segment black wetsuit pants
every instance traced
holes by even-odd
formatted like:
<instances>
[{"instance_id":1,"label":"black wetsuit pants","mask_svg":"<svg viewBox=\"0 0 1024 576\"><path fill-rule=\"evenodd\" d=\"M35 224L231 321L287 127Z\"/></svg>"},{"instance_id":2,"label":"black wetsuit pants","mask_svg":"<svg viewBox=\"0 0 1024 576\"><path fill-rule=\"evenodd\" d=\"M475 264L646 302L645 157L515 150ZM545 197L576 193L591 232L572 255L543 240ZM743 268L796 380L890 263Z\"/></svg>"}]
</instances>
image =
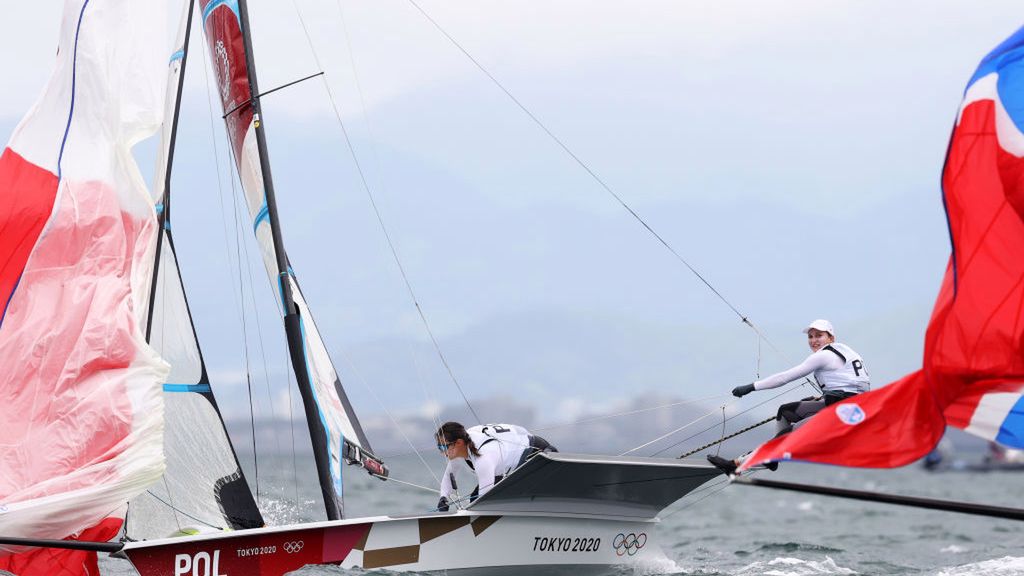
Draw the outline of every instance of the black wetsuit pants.
<instances>
[{"instance_id":1,"label":"black wetsuit pants","mask_svg":"<svg viewBox=\"0 0 1024 576\"><path fill-rule=\"evenodd\" d=\"M790 432L795 424L812 416L824 408L857 394L853 392L828 391L819 399L809 398L796 402L787 403L780 406L777 413L777 431L776 436Z\"/></svg>"}]
</instances>

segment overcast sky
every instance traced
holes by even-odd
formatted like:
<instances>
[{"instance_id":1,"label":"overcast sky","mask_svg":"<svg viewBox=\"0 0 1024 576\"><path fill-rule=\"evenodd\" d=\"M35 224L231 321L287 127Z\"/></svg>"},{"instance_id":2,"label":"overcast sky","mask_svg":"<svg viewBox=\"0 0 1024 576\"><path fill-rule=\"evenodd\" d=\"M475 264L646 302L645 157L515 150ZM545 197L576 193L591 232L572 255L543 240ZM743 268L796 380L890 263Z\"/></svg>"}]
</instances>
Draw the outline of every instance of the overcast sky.
<instances>
[{"instance_id":1,"label":"overcast sky","mask_svg":"<svg viewBox=\"0 0 1024 576\"><path fill-rule=\"evenodd\" d=\"M919 367L923 333L949 251L938 186L947 140L964 85L981 57L1023 23L1018 2L850 1L653 2L424 0L415 1L783 351L777 355L643 228L407 1L296 0L328 82L313 80L265 98L264 107L286 246L322 333L359 411L381 411L364 382L397 411L417 411L460 398L430 344L382 235L331 106L334 100L413 287L456 376L473 400L504 394L535 405L544 418L562 420L654 393L705 398L789 365L808 353L801 328L817 316L834 320L839 338L862 353L877 386ZM258 263L240 270L232 264L238 251L255 253L250 224L241 223L248 246L236 247L229 205L232 187L218 110L210 118L204 53L192 51L173 189L176 243L211 375L231 395L246 381L241 322L248 328L249 371L260 392L256 411L286 413L282 340L266 278ZM45 84L55 50L60 2L15 3L0 24L0 127L7 136ZM293 3L250 0L261 86L265 90L319 71ZM229 414L244 414L243 403L227 403Z\"/></svg>"}]
</instances>

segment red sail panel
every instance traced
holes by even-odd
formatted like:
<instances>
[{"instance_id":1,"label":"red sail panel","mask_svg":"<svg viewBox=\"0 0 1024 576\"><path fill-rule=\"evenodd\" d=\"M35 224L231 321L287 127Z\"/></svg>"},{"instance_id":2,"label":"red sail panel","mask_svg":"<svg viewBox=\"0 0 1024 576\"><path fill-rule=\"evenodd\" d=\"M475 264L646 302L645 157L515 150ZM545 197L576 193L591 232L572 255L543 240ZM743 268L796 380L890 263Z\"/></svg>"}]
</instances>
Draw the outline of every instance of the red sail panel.
<instances>
[{"instance_id":1,"label":"red sail panel","mask_svg":"<svg viewBox=\"0 0 1024 576\"><path fill-rule=\"evenodd\" d=\"M19 576L100 576L96 552L50 548L36 548L26 552L10 556L0 557L0 569ZM123 519L113 517L102 520L97 526L85 530L70 540L101 542L113 539L120 529Z\"/></svg>"},{"instance_id":2,"label":"red sail panel","mask_svg":"<svg viewBox=\"0 0 1024 576\"><path fill-rule=\"evenodd\" d=\"M213 63L217 85L224 112L234 111L225 118L228 132L237 165L241 165L244 140L252 122L254 113L250 100L249 80L246 63L245 48L240 26L239 17L232 6L217 0L200 0L200 6L204 16L203 25Z\"/></svg>"},{"instance_id":3,"label":"red sail panel","mask_svg":"<svg viewBox=\"0 0 1024 576\"><path fill-rule=\"evenodd\" d=\"M8 303L21 276L29 256L40 234L52 211L57 189L58 180L55 174L25 161L21 156L7 148L0 157L0 191L7 191L0 196L0 284L0 324L3 319Z\"/></svg>"},{"instance_id":4,"label":"red sail panel","mask_svg":"<svg viewBox=\"0 0 1024 576\"><path fill-rule=\"evenodd\" d=\"M156 131L161 123L167 28L164 3L126 0L67 0L54 71L44 91L17 128L0 160L0 267L0 283L6 308L0 328L0 473L0 534L10 537L60 539L75 535L99 538L112 536L122 520L109 517L158 479L164 468L161 384L168 368L146 343L140 327L147 305L157 233L154 205L133 161L131 147ZM32 552L0 545L0 558L20 574L59 574L55 561L70 573L81 574L94 565L89 553Z\"/></svg>"},{"instance_id":5,"label":"red sail panel","mask_svg":"<svg viewBox=\"0 0 1024 576\"><path fill-rule=\"evenodd\" d=\"M825 409L792 433L764 444L746 460L740 470L765 462L788 459L862 467L891 467L906 464L923 456L936 445L947 423L988 440L1024 449L1024 256L1024 105L1024 28L1012 36L985 59L969 85L949 147L942 182L953 252L926 332L923 369L878 390L856 396Z\"/></svg>"}]
</instances>

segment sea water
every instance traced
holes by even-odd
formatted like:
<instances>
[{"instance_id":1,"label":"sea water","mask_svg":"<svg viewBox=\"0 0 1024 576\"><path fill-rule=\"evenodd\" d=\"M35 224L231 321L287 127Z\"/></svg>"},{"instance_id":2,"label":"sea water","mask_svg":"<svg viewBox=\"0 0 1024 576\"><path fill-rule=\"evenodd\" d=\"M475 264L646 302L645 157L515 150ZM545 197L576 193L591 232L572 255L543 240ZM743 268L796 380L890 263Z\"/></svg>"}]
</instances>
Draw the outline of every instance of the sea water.
<instances>
[{"instance_id":1,"label":"sea water","mask_svg":"<svg viewBox=\"0 0 1024 576\"><path fill-rule=\"evenodd\" d=\"M722 483L681 500L666 510L658 529L667 559L622 571L623 575L669 574L754 576L871 575L999 576L1024 575L1024 522L1020 522L832 498ZM856 489L1017 507L1024 505L1024 472L927 472L915 465L893 470L856 470L785 462L777 473L759 472L759 477ZM319 489L311 470L292 458L268 457L259 461L260 504L268 523L277 525L324 519L319 502ZM435 506L438 494L401 484L376 480L352 466L346 469L346 516L423 513ZM405 457L388 459L394 478L433 487L440 464L430 459L433 473L417 458ZM136 574L126 561L101 557L101 571L104 576L130 576ZM293 573L300 576L369 574L364 571L317 565Z\"/></svg>"}]
</instances>

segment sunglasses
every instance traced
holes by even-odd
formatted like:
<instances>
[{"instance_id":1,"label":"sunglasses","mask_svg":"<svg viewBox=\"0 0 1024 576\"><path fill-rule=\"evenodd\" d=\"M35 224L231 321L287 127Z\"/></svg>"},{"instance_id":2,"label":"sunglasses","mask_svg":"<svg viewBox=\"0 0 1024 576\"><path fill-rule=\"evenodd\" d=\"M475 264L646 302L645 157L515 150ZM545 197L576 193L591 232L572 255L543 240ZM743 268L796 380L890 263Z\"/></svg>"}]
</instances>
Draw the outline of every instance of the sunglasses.
<instances>
[{"instance_id":1,"label":"sunglasses","mask_svg":"<svg viewBox=\"0 0 1024 576\"><path fill-rule=\"evenodd\" d=\"M446 452L451 445L452 444L442 443L438 443L437 446L438 450L443 453L444 452Z\"/></svg>"}]
</instances>

